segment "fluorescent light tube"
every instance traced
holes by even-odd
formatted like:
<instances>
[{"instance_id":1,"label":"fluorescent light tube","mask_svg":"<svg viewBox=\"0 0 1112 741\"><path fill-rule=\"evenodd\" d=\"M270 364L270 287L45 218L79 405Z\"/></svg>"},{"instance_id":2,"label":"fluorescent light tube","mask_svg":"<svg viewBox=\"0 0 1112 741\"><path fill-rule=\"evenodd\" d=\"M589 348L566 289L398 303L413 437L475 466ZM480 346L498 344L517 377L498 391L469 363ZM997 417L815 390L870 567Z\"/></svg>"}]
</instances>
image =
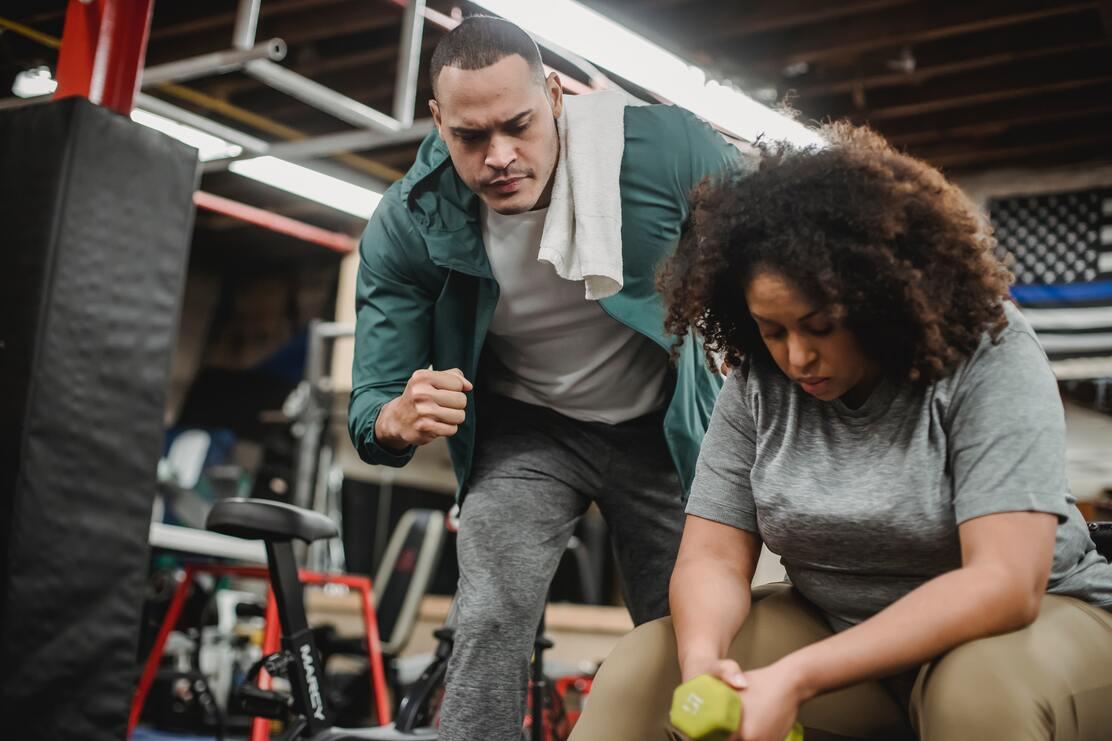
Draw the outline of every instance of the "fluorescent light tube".
<instances>
[{"instance_id":1,"label":"fluorescent light tube","mask_svg":"<svg viewBox=\"0 0 1112 741\"><path fill-rule=\"evenodd\" d=\"M228 165L230 171L282 190L317 202L361 218L369 218L382 198L382 194L299 165L270 156L262 156L233 162Z\"/></svg>"},{"instance_id":2,"label":"fluorescent light tube","mask_svg":"<svg viewBox=\"0 0 1112 741\"><path fill-rule=\"evenodd\" d=\"M131 114L131 119L137 123L162 132L197 149L201 161L238 156L242 151L242 147L187 125L141 109L134 109Z\"/></svg>"},{"instance_id":3,"label":"fluorescent light tube","mask_svg":"<svg viewBox=\"0 0 1112 741\"><path fill-rule=\"evenodd\" d=\"M232 161L228 167L231 172L362 218L369 218L382 196L378 193L288 161L269 156ZM159 130L198 149L201 161L236 157L243 151L240 146L192 127L141 109L135 109L130 117L138 123Z\"/></svg>"}]
</instances>

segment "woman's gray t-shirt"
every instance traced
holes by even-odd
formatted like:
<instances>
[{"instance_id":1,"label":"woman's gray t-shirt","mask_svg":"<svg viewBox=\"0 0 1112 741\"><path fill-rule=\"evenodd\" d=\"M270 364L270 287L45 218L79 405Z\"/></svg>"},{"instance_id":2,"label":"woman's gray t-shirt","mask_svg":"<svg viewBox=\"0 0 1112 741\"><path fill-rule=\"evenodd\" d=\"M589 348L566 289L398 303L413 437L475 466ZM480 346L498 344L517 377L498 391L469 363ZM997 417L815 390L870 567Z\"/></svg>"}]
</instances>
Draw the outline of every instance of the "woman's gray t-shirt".
<instances>
[{"instance_id":1,"label":"woman's gray t-shirt","mask_svg":"<svg viewBox=\"0 0 1112 741\"><path fill-rule=\"evenodd\" d=\"M779 554L793 585L824 612L837 631L868 618L933 577L962 565L957 525L985 514L1033 510L1057 515L1059 523L1048 592L1072 596L1112 609L1112 567L1096 552L1065 480L1064 412L1048 361L1025 318L1012 304L1005 305L1009 324L995 345L986 337L974 354L952 376L923 388L884 380L860 408L815 399L785 377L769 360L753 360L730 375L721 391L700 453L687 513L757 533L773 552Z\"/></svg>"}]
</instances>

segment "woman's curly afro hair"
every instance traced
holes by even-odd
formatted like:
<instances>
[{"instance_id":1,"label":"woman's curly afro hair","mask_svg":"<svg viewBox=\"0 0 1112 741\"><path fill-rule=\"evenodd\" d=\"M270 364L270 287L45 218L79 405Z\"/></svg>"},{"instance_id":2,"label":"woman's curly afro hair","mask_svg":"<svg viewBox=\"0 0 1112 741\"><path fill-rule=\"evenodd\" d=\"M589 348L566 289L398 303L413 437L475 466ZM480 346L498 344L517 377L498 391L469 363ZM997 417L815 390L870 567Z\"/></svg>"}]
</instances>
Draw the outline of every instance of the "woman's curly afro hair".
<instances>
[{"instance_id":1,"label":"woman's curly afro hair","mask_svg":"<svg viewBox=\"0 0 1112 741\"><path fill-rule=\"evenodd\" d=\"M946 377L975 350L987 331L995 342L1007 322L1002 308L1012 277L993 255L994 241L970 202L933 167L898 152L872 131L837 122L823 128L824 148L765 147L757 172L736 171L716 181L706 181L693 193L691 212L676 253L663 264L656 282L666 304L666 328L677 337L677 349L691 328L703 336L708 364L719 358L736 367L746 355L768 353L745 304L744 289L758 270L774 270L790 280L818 306L839 307L844 325L855 334L864 352L892 377L925 384Z\"/></svg>"}]
</instances>

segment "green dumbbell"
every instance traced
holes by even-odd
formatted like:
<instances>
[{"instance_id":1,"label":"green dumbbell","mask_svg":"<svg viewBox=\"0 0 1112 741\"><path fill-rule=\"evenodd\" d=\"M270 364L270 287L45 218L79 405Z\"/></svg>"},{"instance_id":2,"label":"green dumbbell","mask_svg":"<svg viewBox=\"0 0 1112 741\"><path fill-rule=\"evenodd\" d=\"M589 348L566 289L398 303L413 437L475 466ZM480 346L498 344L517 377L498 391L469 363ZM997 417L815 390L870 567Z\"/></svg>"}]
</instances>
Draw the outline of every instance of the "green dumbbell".
<instances>
[{"instance_id":1,"label":"green dumbbell","mask_svg":"<svg viewBox=\"0 0 1112 741\"><path fill-rule=\"evenodd\" d=\"M705 673L686 682L675 689L669 721L678 731L693 741L723 741L740 728L742 712L741 700L737 691L717 678ZM784 741L803 741L803 728L796 722Z\"/></svg>"}]
</instances>

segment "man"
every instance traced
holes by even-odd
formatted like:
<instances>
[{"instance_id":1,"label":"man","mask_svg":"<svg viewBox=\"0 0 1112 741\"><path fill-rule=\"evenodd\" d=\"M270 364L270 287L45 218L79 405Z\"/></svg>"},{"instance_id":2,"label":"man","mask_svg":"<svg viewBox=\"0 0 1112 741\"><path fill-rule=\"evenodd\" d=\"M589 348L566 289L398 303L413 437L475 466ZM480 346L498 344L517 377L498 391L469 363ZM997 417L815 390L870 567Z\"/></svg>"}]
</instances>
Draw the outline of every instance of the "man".
<instances>
[{"instance_id":1,"label":"man","mask_svg":"<svg viewBox=\"0 0 1112 741\"><path fill-rule=\"evenodd\" d=\"M667 589L683 521L683 500L720 381L706 368L697 342L686 341L676 366L669 364L661 304L654 290L654 268L674 247L687 213L687 193L702 180L738 163L738 152L695 115L668 105L624 109L624 142L620 157L622 290L599 301L584 299L584 282L563 279L537 257L560 158L558 122L564 103L558 76L545 77L538 48L523 30L501 19L472 16L445 36L430 63L434 97L429 103L436 128L421 145L413 168L383 198L363 235L357 290L357 327L349 432L360 455L370 463L403 466L418 446L446 436L460 488L458 622L441 721L441 737L450 741L520 739L529 655L550 580L578 518L596 501L610 529L629 611L637 624L667 614Z\"/></svg>"}]
</instances>

